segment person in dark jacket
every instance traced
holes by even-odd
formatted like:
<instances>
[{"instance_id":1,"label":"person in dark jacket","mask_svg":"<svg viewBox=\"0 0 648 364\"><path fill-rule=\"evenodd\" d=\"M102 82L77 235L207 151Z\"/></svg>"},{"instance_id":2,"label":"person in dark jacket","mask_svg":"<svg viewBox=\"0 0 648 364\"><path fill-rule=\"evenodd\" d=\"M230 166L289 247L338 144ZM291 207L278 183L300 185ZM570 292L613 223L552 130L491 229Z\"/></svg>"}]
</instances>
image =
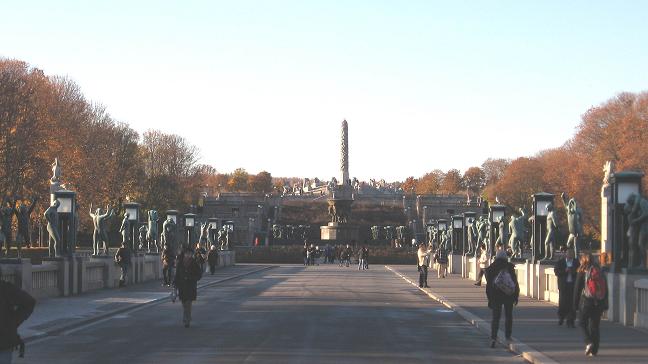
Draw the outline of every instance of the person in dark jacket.
<instances>
[{"instance_id":1,"label":"person in dark jacket","mask_svg":"<svg viewBox=\"0 0 648 364\"><path fill-rule=\"evenodd\" d=\"M195 254L192 250L189 244L184 244L182 251L176 258L176 271L174 283L178 290L178 295L183 307L183 323L186 328L190 327L191 317L192 302L197 299L197 281L201 278L202 272L201 266L195 257Z\"/></svg>"},{"instance_id":2,"label":"person in dark jacket","mask_svg":"<svg viewBox=\"0 0 648 364\"><path fill-rule=\"evenodd\" d=\"M210 274L212 275L215 273L216 267L218 263L218 250L217 250L215 245L211 245L210 249L207 256L207 261L209 266Z\"/></svg>"},{"instance_id":3,"label":"person in dark jacket","mask_svg":"<svg viewBox=\"0 0 648 364\"><path fill-rule=\"evenodd\" d=\"M0 363L11 363L14 349L21 347L21 356L24 349L24 344L18 333L17 329L32 313L36 302L29 294L8 282L2 281L2 273L0 269Z\"/></svg>"},{"instance_id":4,"label":"person in dark jacket","mask_svg":"<svg viewBox=\"0 0 648 364\"><path fill-rule=\"evenodd\" d=\"M130 270L131 262L131 252L124 241L121 246L117 251L114 258L115 262L121 269L121 274L119 282L119 287L123 287L126 286L128 279L128 274Z\"/></svg>"},{"instance_id":5,"label":"person in dark jacket","mask_svg":"<svg viewBox=\"0 0 648 364\"><path fill-rule=\"evenodd\" d=\"M586 346L584 355L593 356L597 355L599 349L600 333L599 327L602 314L608 309L608 301L607 282L604 274L601 270L600 266L593 261L591 253L581 255L580 265L576 279L574 290L574 306L579 314L579 324L583 331ZM600 299L593 297L588 297L586 279L588 274L592 274L594 268L598 271L603 282L604 296Z\"/></svg>"},{"instance_id":6,"label":"person in dark jacket","mask_svg":"<svg viewBox=\"0 0 648 364\"><path fill-rule=\"evenodd\" d=\"M492 311L491 336L491 348L495 347L502 309L504 306L505 320L505 334L506 340L511 340L513 319L512 314L514 305L517 305L519 297L519 287L513 263L508 262L508 258L504 249L497 252L495 261L486 269L486 293L488 300L488 306ZM508 295L494 284L501 271L507 271L512 281L513 289L512 294Z\"/></svg>"},{"instance_id":7,"label":"person in dark jacket","mask_svg":"<svg viewBox=\"0 0 648 364\"><path fill-rule=\"evenodd\" d=\"M579 263L575 256L574 250L570 247L566 253L566 257L556 262L554 269L555 274L558 278L559 300L558 317L559 315L559 325L562 325L566 318L567 321L567 327L574 328L575 317L574 300L574 287L576 280Z\"/></svg>"},{"instance_id":8,"label":"person in dark jacket","mask_svg":"<svg viewBox=\"0 0 648 364\"><path fill-rule=\"evenodd\" d=\"M163 285L170 286L172 281L173 273L175 265L175 256L169 246L165 244L161 255L163 278Z\"/></svg>"}]
</instances>

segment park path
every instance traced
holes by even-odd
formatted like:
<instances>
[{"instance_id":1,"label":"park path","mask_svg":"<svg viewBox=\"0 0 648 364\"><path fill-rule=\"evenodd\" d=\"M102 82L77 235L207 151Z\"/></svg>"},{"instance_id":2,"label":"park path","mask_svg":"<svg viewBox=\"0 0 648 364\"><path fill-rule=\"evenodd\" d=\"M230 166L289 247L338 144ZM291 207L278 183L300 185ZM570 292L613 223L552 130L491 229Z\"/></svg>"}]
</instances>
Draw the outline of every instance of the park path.
<instances>
[{"instance_id":1,"label":"park path","mask_svg":"<svg viewBox=\"0 0 648 364\"><path fill-rule=\"evenodd\" d=\"M584 355L584 345L580 328L571 329L564 326L557 326L557 305L521 296L519 303L514 309L513 338L527 345L557 362L574 364L581 363L648 363L648 332L603 320L601 324L601 342L599 354L596 358L589 358ZM484 286L478 287L473 285L473 281L453 275L445 279L438 279L430 270L429 289L422 289L444 301L490 323L491 313L487 306ZM392 270L413 282L418 282L418 274L416 266L390 266ZM500 327L504 327L502 318Z\"/></svg>"},{"instance_id":2,"label":"park path","mask_svg":"<svg viewBox=\"0 0 648 364\"><path fill-rule=\"evenodd\" d=\"M194 308L194 321L188 330L181 325L181 304L166 301L141 310L126 312L78 329L34 341L29 347L24 363L175 363L179 362L206 363L494 363L519 363L523 360L503 348L489 349L487 338L455 313L431 299L383 266L373 266L367 271L329 265L311 266L279 266L202 288Z\"/></svg>"}]
</instances>

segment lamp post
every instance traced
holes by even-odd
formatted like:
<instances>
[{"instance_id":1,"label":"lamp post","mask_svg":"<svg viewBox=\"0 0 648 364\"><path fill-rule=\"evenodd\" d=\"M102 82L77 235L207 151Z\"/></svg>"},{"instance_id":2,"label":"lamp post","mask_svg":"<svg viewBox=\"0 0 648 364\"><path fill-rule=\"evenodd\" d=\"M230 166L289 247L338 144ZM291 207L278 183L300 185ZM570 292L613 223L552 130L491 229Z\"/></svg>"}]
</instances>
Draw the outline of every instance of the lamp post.
<instances>
[{"instance_id":1,"label":"lamp post","mask_svg":"<svg viewBox=\"0 0 648 364\"><path fill-rule=\"evenodd\" d=\"M194 231L196 223L196 217L197 215L193 213L186 213L184 216L184 222L185 220L184 228L185 226L186 243L190 245L195 241L194 236Z\"/></svg>"},{"instance_id":2,"label":"lamp post","mask_svg":"<svg viewBox=\"0 0 648 364\"><path fill-rule=\"evenodd\" d=\"M462 214L463 220L463 229L462 234L463 232L463 250L465 255L472 253L474 254L477 250L476 247L472 247L469 245L468 236L469 232L470 224L474 222L477 214L474 212L465 212Z\"/></svg>"},{"instance_id":3,"label":"lamp post","mask_svg":"<svg viewBox=\"0 0 648 364\"><path fill-rule=\"evenodd\" d=\"M58 200L60 204L57 211L59 218L60 248L58 252L61 255L71 256L74 252L76 244L77 220L78 213L76 203L76 192L67 190L58 190L53 193L53 197Z\"/></svg>"},{"instance_id":4,"label":"lamp post","mask_svg":"<svg viewBox=\"0 0 648 364\"><path fill-rule=\"evenodd\" d=\"M547 208L551 203L553 205L554 195L549 193L541 192L533 195L533 213L532 236L533 240L532 243L532 257L531 262L536 263L541 257L544 252L543 244L546 238L547 218L548 212Z\"/></svg>"},{"instance_id":5,"label":"lamp post","mask_svg":"<svg viewBox=\"0 0 648 364\"><path fill-rule=\"evenodd\" d=\"M128 202L123 204L124 210L128 215L128 219L130 222L130 230L131 228L130 235L131 241L129 242L131 246L133 252L137 252L138 250L137 242L137 238L139 226L138 222L139 220L140 204L135 202Z\"/></svg>"},{"instance_id":6,"label":"lamp post","mask_svg":"<svg viewBox=\"0 0 648 364\"><path fill-rule=\"evenodd\" d=\"M499 239L499 225L500 219L504 221L506 214L506 207L503 205L496 204L498 205L491 205L489 209L490 221L490 235L489 250L491 258L495 253L495 244L498 237ZM505 246L507 242L502 237L502 244Z\"/></svg>"},{"instance_id":7,"label":"lamp post","mask_svg":"<svg viewBox=\"0 0 648 364\"><path fill-rule=\"evenodd\" d=\"M612 191L612 220L612 261L613 263L611 269L617 272L622 268L630 267L636 265L638 259L638 255L632 253L629 247L629 243L627 233L629 226L627 216L624 212L625 205L627 200L630 195L635 194L638 198L642 189L641 183L644 173L632 171L615 172L611 179Z\"/></svg>"},{"instance_id":8,"label":"lamp post","mask_svg":"<svg viewBox=\"0 0 648 364\"><path fill-rule=\"evenodd\" d=\"M464 253L463 240L463 217L459 215L453 215L451 218L452 228L453 226L452 235L452 252L458 251L460 255Z\"/></svg>"}]
</instances>

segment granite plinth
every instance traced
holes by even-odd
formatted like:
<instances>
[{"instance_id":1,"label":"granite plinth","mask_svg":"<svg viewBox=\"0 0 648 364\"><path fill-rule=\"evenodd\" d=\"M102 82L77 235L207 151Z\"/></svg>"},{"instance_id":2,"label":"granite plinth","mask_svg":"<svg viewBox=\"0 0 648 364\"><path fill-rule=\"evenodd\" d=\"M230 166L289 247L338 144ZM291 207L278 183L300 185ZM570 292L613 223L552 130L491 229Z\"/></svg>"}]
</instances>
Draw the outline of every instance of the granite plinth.
<instances>
[{"instance_id":1,"label":"granite plinth","mask_svg":"<svg viewBox=\"0 0 648 364\"><path fill-rule=\"evenodd\" d=\"M330 222L328 225L320 227L321 236L321 240L332 241L340 243L347 243L353 241L358 241L359 237L359 228L353 225Z\"/></svg>"}]
</instances>

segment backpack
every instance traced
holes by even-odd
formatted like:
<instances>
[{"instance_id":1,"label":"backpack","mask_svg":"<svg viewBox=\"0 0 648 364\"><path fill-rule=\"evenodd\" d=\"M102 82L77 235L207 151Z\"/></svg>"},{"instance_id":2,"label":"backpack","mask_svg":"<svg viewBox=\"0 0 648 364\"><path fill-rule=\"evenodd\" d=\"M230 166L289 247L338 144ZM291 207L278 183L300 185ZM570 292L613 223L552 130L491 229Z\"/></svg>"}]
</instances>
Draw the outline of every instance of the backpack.
<instances>
[{"instance_id":1,"label":"backpack","mask_svg":"<svg viewBox=\"0 0 648 364\"><path fill-rule=\"evenodd\" d=\"M202 277L202 268L195 258L191 256L186 256L183 260L184 275L185 279L199 281Z\"/></svg>"},{"instance_id":2,"label":"backpack","mask_svg":"<svg viewBox=\"0 0 648 364\"><path fill-rule=\"evenodd\" d=\"M585 286L583 292L584 296L588 298L593 298L599 300L604 300L606 293L606 283L600 268L593 266L586 271L585 278Z\"/></svg>"},{"instance_id":3,"label":"backpack","mask_svg":"<svg viewBox=\"0 0 648 364\"><path fill-rule=\"evenodd\" d=\"M503 268L498 274L495 279L493 283L495 287L506 295L511 296L514 294L516 286L507 268Z\"/></svg>"}]
</instances>

